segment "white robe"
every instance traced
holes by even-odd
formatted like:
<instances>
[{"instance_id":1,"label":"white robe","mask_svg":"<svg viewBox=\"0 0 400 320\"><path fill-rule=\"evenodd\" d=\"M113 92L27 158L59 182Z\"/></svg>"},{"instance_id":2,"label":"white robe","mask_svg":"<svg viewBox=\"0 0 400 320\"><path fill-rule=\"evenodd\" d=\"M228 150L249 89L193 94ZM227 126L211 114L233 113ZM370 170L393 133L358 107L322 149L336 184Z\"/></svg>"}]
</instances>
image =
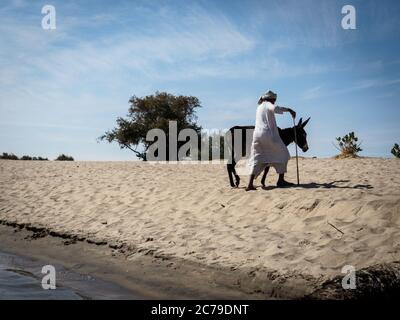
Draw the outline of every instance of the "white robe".
<instances>
[{"instance_id":1,"label":"white robe","mask_svg":"<svg viewBox=\"0 0 400 320\"><path fill-rule=\"evenodd\" d=\"M250 158L248 163L250 167L250 174L254 174L256 178L264 169L268 165L273 166L278 174L287 172L287 164L290 157L289 151L281 139L278 130L275 117L275 113L281 114L289 109L277 106L269 102L264 102L257 107L255 127L251 149Z\"/></svg>"}]
</instances>

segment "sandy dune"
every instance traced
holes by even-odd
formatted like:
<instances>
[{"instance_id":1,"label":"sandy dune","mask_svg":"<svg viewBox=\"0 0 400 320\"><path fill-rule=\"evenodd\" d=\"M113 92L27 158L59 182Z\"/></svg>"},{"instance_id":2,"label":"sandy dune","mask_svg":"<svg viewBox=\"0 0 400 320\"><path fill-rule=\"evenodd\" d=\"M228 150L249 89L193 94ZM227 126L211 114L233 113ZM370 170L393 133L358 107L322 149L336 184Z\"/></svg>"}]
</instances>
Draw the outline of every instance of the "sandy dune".
<instances>
[{"instance_id":1,"label":"sandy dune","mask_svg":"<svg viewBox=\"0 0 400 320\"><path fill-rule=\"evenodd\" d=\"M109 243L122 243L157 254L183 258L209 265L244 269L259 274L266 270L274 270L282 274L300 273L323 278L340 273L342 266L350 264L358 269L377 263L400 260L400 161L393 159L362 158L341 160L327 159L299 159L302 187L283 189L274 188L277 177L275 171L269 174L267 190L258 189L254 192L245 192L243 188L248 178L243 177L241 188L233 189L229 186L227 174L223 165L154 165L138 162L66 162L0 161L0 220L42 226L58 232L79 235L90 239L105 240ZM290 160L288 180L295 181L295 162Z\"/></svg>"}]
</instances>

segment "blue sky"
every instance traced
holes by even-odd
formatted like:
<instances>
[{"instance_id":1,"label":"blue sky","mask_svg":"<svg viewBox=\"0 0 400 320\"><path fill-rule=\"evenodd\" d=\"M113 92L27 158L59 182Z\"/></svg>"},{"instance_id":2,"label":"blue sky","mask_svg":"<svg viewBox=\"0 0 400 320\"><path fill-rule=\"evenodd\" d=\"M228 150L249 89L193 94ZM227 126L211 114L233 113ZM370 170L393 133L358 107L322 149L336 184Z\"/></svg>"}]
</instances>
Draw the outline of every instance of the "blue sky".
<instances>
[{"instance_id":1,"label":"blue sky","mask_svg":"<svg viewBox=\"0 0 400 320\"><path fill-rule=\"evenodd\" d=\"M197 96L204 106L198 113L199 124L208 129L253 124L258 96L270 88L278 93L278 104L293 107L303 118L312 116L308 126L310 156L327 157L338 153L332 144L336 137L354 130L363 142L361 155L391 157L390 150L394 142L400 142L400 55L400 1L308 1L110 1L2 1L0 6L0 152L46 156L54 159L59 153L67 153L79 160L129 160L135 158L132 152L119 149L117 144L98 143L96 139L105 131L113 127L118 116L125 116L129 106L128 101L131 95L144 96L158 91ZM57 29L49 31L41 29L41 9L46 3L56 7ZM357 15L357 30L344 30L341 26L341 8L347 4L354 5ZM291 117L286 114L277 116L278 126L291 126Z\"/></svg>"}]
</instances>

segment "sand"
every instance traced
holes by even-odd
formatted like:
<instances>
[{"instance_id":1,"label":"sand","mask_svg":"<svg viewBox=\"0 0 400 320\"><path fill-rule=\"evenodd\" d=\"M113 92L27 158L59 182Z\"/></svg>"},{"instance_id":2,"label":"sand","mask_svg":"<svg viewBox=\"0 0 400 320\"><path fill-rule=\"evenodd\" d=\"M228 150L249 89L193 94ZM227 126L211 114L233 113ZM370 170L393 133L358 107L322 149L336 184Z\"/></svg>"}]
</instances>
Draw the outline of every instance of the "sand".
<instances>
[{"instance_id":1,"label":"sand","mask_svg":"<svg viewBox=\"0 0 400 320\"><path fill-rule=\"evenodd\" d=\"M75 235L94 242L128 246L137 254L151 254L157 257L175 258L229 270L243 270L256 279L276 277L310 276L322 281L340 274L343 266L352 264L357 270L376 264L400 260L400 161L396 159L361 158L357 159L299 159L301 186L283 189L274 187L278 175L271 171L267 180L268 187L264 191L256 181L257 191L244 192L247 177L243 175L240 189L230 188L225 167L220 164L182 165L167 165L138 162L72 162L0 161L0 220L4 223L29 224L62 234ZM295 161L290 159L287 177L289 181L295 181Z\"/></svg>"}]
</instances>

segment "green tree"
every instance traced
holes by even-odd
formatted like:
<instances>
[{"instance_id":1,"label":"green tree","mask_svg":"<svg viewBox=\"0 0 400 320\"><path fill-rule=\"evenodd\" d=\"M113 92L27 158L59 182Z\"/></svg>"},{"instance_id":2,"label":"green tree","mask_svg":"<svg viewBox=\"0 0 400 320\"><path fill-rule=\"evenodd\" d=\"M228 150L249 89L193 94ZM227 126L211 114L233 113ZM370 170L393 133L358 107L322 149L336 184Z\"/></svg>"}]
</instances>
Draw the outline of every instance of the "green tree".
<instances>
[{"instance_id":1,"label":"green tree","mask_svg":"<svg viewBox=\"0 0 400 320\"><path fill-rule=\"evenodd\" d=\"M169 121L177 121L177 126L178 132L183 129L187 128L191 128L195 130L199 133L201 128L197 123L196 109L201 106L199 99L193 96L177 96L163 92L156 92L155 94L143 97L132 96L129 101L130 105L126 118L119 117L116 121L117 124L115 128L107 132L99 138L100 141L117 142L122 149L126 148L134 152L138 158L146 160L146 153L151 142L146 141L146 135L149 130L157 128L163 130L167 138L167 156L168 154L168 141ZM178 147L184 143L186 142L179 142Z\"/></svg>"}]
</instances>

